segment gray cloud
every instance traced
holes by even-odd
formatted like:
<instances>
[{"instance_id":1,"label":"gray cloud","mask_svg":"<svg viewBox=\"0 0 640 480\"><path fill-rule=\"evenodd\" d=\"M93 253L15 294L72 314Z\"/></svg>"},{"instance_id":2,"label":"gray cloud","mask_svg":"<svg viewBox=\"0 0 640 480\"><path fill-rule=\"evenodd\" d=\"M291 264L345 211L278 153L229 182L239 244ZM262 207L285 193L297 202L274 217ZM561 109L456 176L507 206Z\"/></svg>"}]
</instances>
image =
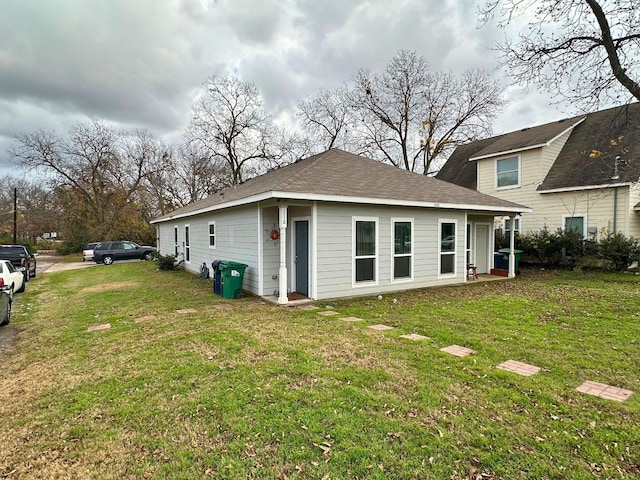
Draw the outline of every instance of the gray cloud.
<instances>
[{"instance_id":1,"label":"gray cloud","mask_svg":"<svg viewBox=\"0 0 640 480\"><path fill-rule=\"evenodd\" d=\"M73 123L86 119L100 119L125 128L147 128L173 142L180 138L195 94L208 75L233 73L256 84L264 95L266 107L276 116L291 118L296 102L322 88L333 88L350 79L360 67L380 71L399 49L415 50L427 58L433 68L458 72L474 66L493 72L497 64L495 53L488 49L501 34L491 26L478 30L475 15L476 0L449 2L438 0L399 0L392 5L382 0L148 0L116 0L89 2L82 0L3 0L0 24L0 170L8 164L6 149L16 134L45 128L64 133ZM545 98L511 89L515 101L495 130L515 124L516 119L530 125L549 112Z\"/></svg>"}]
</instances>

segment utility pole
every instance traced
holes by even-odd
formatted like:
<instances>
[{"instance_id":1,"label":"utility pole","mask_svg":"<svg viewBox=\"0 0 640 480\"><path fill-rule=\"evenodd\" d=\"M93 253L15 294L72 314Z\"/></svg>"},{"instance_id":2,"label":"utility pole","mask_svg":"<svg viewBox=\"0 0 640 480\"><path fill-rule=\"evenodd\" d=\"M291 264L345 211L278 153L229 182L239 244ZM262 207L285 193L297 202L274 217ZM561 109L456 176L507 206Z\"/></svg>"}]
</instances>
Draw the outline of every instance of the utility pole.
<instances>
[{"instance_id":1,"label":"utility pole","mask_svg":"<svg viewBox=\"0 0 640 480\"><path fill-rule=\"evenodd\" d=\"M17 244L17 187L14 187L13 210L13 244Z\"/></svg>"}]
</instances>

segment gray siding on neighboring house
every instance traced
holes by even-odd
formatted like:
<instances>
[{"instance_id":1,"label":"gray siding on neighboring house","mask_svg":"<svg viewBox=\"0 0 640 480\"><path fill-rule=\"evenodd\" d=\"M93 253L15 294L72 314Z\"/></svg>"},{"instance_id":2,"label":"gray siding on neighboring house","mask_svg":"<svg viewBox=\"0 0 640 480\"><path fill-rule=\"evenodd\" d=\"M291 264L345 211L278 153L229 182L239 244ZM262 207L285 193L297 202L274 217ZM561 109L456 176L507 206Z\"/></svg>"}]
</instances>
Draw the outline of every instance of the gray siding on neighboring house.
<instances>
[{"instance_id":1,"label":"gray siding on neighboring house","mask_svg":"<svg viewBox=\"0 0 640 480\"><path fill-rule=\"evenodd\" d=\"M318 263L317 280L318 299L383 293L415 288L458 283L465 280L465 212L459 211L413 208L365 206L352 204L319 203L317 214L317 259ZM353 285L353 217L373 217L378 219L378 279L376 285ZM414 276L412 281L392 279L393 267L393 247L394 241L391 229L392 218L413 218L414 232L413 252ZM440 235L439 230L439 220L457 220L456 274L451 276L439 276L438 260Z\"/></svg>"},{"instance_id":2,"label":"gray siding on neighboring house","mask_svg":"<svg viewBox=\"0 0 640 480\"><path fill-rule=\"evenodd\" d=\"M190 238L190 261L184 263L185 269L193 273L198 273L203 262L210 268L213 260L229 260L243 263L250 265L245 272L243 289L258 294L258 208L255 204L194 216L189 218L163 222L158 225L160 250L163 255L174 253L174 227L178 225L179 241L179 260L183 258L185 247L185 226L189 224ZM209 225L210 221L215 221L216 228L215 248L209 248Z\"/></svg>"}]
</instances>

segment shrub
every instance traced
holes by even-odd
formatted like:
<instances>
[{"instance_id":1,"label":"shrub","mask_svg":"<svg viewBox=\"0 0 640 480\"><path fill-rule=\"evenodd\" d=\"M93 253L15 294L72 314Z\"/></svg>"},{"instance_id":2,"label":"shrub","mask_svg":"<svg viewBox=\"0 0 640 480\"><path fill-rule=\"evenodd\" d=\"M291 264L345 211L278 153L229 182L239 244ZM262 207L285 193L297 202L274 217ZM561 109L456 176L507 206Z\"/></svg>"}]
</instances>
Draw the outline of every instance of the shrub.
<instances>
[{"instance_id":1,"label":"shrub","mask_svg":"<svg viewBox=\"0 0 640 480\"><path fill-rule=\"evenodd\" d=\"M158 269L163 270L174 270L176 267L176 257L170 254L168 255L163 255L157 252L156 257L156 262L158 266Z\"/></svg>"},{"instance_id":2,"label":"shrub","mask_svg":"<svg viewBox=\"0 0 640 480\"><path fill-rule=\"evenodd\" d=\"M598 256L607 262L617 271L624 271L633 261L640 261L640 240L633 237L627 237L620 232L616 233L610 233L599 242Z\"/></svg>"}]
</instances>

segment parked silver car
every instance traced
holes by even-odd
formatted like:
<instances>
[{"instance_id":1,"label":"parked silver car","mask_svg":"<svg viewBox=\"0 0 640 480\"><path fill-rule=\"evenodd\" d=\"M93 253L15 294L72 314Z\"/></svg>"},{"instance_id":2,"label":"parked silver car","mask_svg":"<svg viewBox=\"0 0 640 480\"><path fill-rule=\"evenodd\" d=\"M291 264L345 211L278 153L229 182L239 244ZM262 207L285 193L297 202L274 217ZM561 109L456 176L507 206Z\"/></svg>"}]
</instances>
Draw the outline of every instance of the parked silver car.
<instances>
[{"instance_id":1,"label":"parked silver car","mask_svg":"<svg viewBox=\"0 0 640 480\"><path fill-rule=\"evenodd\" d=\"M82 252L82 261L89 261L93 260L94 254L94 249L96 245L100 242L93 242L85 245Z\"/></svg>"}]
</instances>

